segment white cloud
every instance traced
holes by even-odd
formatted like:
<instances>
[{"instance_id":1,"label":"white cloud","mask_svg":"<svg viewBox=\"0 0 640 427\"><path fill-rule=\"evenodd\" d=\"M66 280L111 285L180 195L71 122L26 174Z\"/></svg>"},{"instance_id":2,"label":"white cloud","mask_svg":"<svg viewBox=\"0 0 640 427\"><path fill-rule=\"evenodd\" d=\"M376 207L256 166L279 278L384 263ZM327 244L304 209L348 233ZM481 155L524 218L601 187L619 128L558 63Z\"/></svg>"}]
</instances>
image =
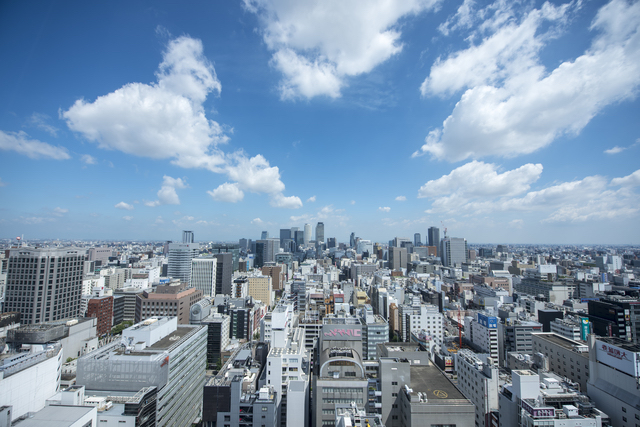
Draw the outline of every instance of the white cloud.
<instances>
[{"instance_id":1,"label":"white cloud","mask_svg":"<svg viewBox=\"0 0 640 427\"><path fill-rule=\"evenodd\" d=\"M130 221L135 217L131 216L123 216L122 219L126 221Z\"/></svg>"},{"instance_id":2,"label":"white cloud","mask_svg":"<svg viewBox=\"0 0 640 427\"><path fill-rule=\"evenodd\" d=\"M244 196L243 191L239 189L238 183L231 183L227 182L222 184L215 189L207 192L214 200L219 201L234 203L242 200Z\"/></svg>"},{"instance_id":3,"label":"white cloud","mask_svg":"<svg viewBox=\"0 0 640 427\"><path fill-rule=\"evenodd\" d=\"M276 193L271 197L270 204L271 206L281 208L295 209L300 208L303 206L302 202L300 198L296 196L289 196L287 197L282 195L282 193Z\"/></svg>"},{"instance_id":4,"label":"white cloud","mask_svg":"<svg viewBox=\"0 0 640 427\"><path fill-rule=\"evenodd\" d=\"M609 154L616 154L626 150L626 147L624 147L614 146L613 148L605 150L604 153Z\"/></svg>"},{"instance_id":5,"label":"white cloud","mask_svg":"<svg viewBox=\"0 0 640 427\"><path fill-rule=\"evenodd\" d=\"M353 205L357 204L356 203L355 200L351 200L350 204Z\"/></svg>"},{"instance_id":6,"label":"white cloud","mask_svg":"<svg viewBox=\"0 0 640 427\"><path fill-rule=\"evenodd\" d=\"M69 209L57 207L53 209L53 211L54 215L58 216L62 216L67 213L69 212Z\"/></svg>"},{"instance_id":7,"label":"white cloud","mask_svg":"<svg viewBox=\"0 0 640 427\"><path fill-rule=\"evenodd\" d=\"M563 24L577 2L555 7L546 2L540 9L529 11L518 24L517 19L495 20L485 27L486 31L496 28L495 33L483 39L482 44L451 54L448 58L436 61L421 88L422 94L446 96L464 89L464 93L451 114L440 128L432 130L425 139L425 143L413 156L428 154L436 158L457 161L491 155L510 157L534 152L548 145L561 135L579 133L605 106L634 97L640 84L640 3L628 4L623 0L614 0L600 9L590 28L598 32L589 49L573 61L567 61L548 73L540 63L539 54L546 41L553 37L558 30L553 23ZM550 22L551 29L545 30Z\"/></svg>"},{"instance_id":8,"label":"white cloud","mask_svg":"<svg viewBox=\"0 0 640 427\"><path fill-rule=\"evenodd\" d=\"M179 205L180 201L176 189L183 189L188 187L185 181L180 178L174 178L165 175L163 178L163 184L157 194L158 200L150 202L145 202L145 205L152 207L160 205Z\"/></svg>"},{"instance_id":9,"label":"white cloud","mask_svg":"<svg viewBox=\"0 0 640 427\"><path fill-rule=\"evenodd\" d=\"M249 158L243 151L227 154L218 147L229 140L220 124L206 118L203 104L209 93L221 93L221 84L217 77L213 66L204 55L201 41L183 35L169 42L156 75L158 81L152 84L130 83L111 93L97 98L94 102L79 100L61 115L69 127L89 140L97 143L101 148L118 150L129 154L156 159L170 159L173 164L186 168L204 168L216 173L226 174L236 187L232 201L241 201L242 190L270 194L272 198L284 192L285 186L280 179L279 168L271 165L261 154ZM177 201L177 195L170 185L163 194L166 200ZM163 203L159 192L159 201L146 203L152 206ZM226 191L225 196L230 198L229 189L225 187Z\"/></svg>"},{"instance_id":10,"label":"white cloud","mask_svg":"<svg viewBox=\"0 0 640 427\"><path fill-rule=\"evenodd\" d=\"M515 219L509 222L509 226L512 228L522 228L523 224L524 226L524 221L521 219Z\"/></svg>"},{"instance_id":11,"label":"white cloud","mask_svg":"<svg viewBox=\"0 0 640 427\"><path fill-rule=\"evenodd\" d=\"M462 5L459 6L455 15L448 18L445 22L438 26L438 30L444 35L447 36L452 31L454 31L460 28L469 28L474 21L473 11L473 7L475 4L475 0L464 0Z\"/></svg>"},{"instance_id":12,"label":"white cloud","mask_svg":"<svg viewBox=\"0 0 640 427\"><path fill-rule=\"evenodd\" d=\"M418 198L445 196L460 198L473 198L511 196L523 193L529 189L532 183L538 180L543 169L542 164L526 164L514 170L498 173L498 167L494 164L489 164L477 161L473 161L455 169L449 174L435 180L430 180L419 189Z\"/></svg>"},{"instance_id":13,"label":"white cloud","mask_svg":"<svg viewBox=\"0 0 640 427\"><path fill-rule=\"evenodd\" d=\"M59 131L59 129L47 123L51 119L49 115L34 112L30 117L27 123L29 125L37 128L43 130L51 135L56 138Z\"/></svg>"},{"instance_id":14,"label":"white cloud","mask_svg":"<svg viewBox=\"0 0 640 427\"><path fill-rule=\"evenodd\" d=\"M155 221L155 224L161 225L159 224L164 224L165 221L163 220L162 216L158 216Z\"/></svg>"},{"instance_id":15,"label":"white cloud","mask_svg":"<svg viewBox=\"0 0 640 427\"><path fill-rule=\"evenodd\" d=\"M96 158L88 154L84 154L86 155L82 155L80 160L87 165L92 165L97 163L97 162Z\"/></svg>"},{"instance_id":16,"label":"white cloud","mask_svg":"<svg viewBox=\"0 0 640 427\"><path fill-rule=\"evenodd\" d=\"M316 201L316 197L315 195L310 197L307 200L307 202L314 202Z\"/></svg>"},{"instance_id":17,"label":"white cloud","mask_svg":"<svg viewBox=\"0 0 640 427\"><path fill-rule=\"evenodd\" d=\"M52 218L36 217L20 217L20 221L26 224L30 224L31 225L36 224L40 224L54 221L54 219Z\"/></svg>"},{"instance_id":18,"label":"white cloud","mask_svg":"<svg viewBox=\"0 0 640 427\"><path fill-rule=\"evenodd\" d=\"M70 158L66 148L59 146L53 146L47 143L33 139L29 139L29 135L22 131L18 132L8 132L0 131L0 150L13 151L25 155L31 159L48 158L59 160L64 160Z\"/></svg>"},{"instance_id":19,"label":"white cloud","mask_svg":"<svg viewBox=\"0 0 640 427\"><path fill-rule=\"evenodd\" d=\"M634 216L640 212L640 204L638 194L632 191L632 186L640 184L640 170L626 177L613 179L610 183L606 178L596 175L573 181L558 183L536 191L528 191L529 184L521 180L517 186L522 194L517 194L515 190L509 190L503 193L496 191L501 185L493 186L494 190L486 191L482 194L475 193L473 189L477 187L477 183L471 182L463 188L454 188L453 182L449 177L456 175L454 170L451 174L434 181L440 184L448 182L452 185L450 194L444 192L445 186L437 187L428 197L433 199L428 213L448 214L483 215L499 212L511 212L536 213L545 215L541 222L580 222L596 219L608 219ZM617 190L610 190L611 185L623 186ZM498 175L498 177L522 169L520 168ZM533 183L538 177L534 174L531 178ZM518 178L513 178L515 183Z\"/></svg>"},{"instance_id":20,"label":"white cloud","mask_svg":"<svg viewBox=\"0 0 640 427\"><path fill-rule=\"evenodd\" d=\"M390 212L391 208L389 207L379 207L378 210L384 212Z\"/></svg>"},{"instance_id":21,"label":"white cloud","mask_svg":"<svg viewBox=\"0 0 640 427\"><path fill-rule=\"evenodd\" d=\"M627 176L618 178L611 179L611 184L615 186L629 187L633 187L640 186L640 169Z\"/></svg>"},{"instance_id":22,"label":"white cloud","mask_svg":"<svg viewBox=\"0 0 640 427\"><path fill-rule=\"evenodd\" d=\"M405 201L407 200L406 196L399 196L394 199L397 201Z\"/></svg>"},{"instance_id":23,"label":"white cloud","mask_svg":"<svg viewBox=\"0 0 640 427\"><path fill-rule=\"evenodd\" d=\"M258 225L264 224L263 223L263 221L259 218L254 218L251 222L251 224Z\"/></svg>"},{"instance_id":24,"label":"white cloud","mask_svg":"<svg viewBox=\"0 0 640 427\"><path fill-rule=\"evenodd\" d=\"M121 202L120 202L114 206L115 208L125 210L133 210L134 208L133 206L123 201Z\"/></svg>"},{"instance_id":25,"label":"white cloud","mask_svg":"<svg viewBox=\"0 0 640 427\"><path fill-rule=\"evenodd\" d=\"M303 0L292 2L277 0L244 0L246 9L258 14L262 21L262 34L267 47L274 52L271 64L283 74L279 89L283 99L310 98L317 96L339 97L348 77L370 72L374 68L402 50L401 34L397 24L402 17L419 13L436 5L439 0L410 0L399 2L380 0L357 1L325 0Z\"/></svg>"}]
</instances>

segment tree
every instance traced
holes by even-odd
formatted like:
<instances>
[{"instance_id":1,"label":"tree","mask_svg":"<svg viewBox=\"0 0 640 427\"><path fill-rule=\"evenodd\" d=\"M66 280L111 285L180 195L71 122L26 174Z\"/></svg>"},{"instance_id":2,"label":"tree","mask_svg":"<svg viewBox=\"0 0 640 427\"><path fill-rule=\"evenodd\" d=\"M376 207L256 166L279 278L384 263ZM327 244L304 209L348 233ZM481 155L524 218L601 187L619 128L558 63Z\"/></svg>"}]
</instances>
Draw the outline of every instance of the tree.
<instances>
[{"instance_id":1,"label":"tree","mask_svg":"<svg viewBox=\"0 0 640 427\"><path fill-rule=\"evenodd\" d=\"M111 331L111 335L117 335L121 334L123 330L133 325L133 321L124 321L119 324L113 327Z\"/></svg>"}]
</instances>

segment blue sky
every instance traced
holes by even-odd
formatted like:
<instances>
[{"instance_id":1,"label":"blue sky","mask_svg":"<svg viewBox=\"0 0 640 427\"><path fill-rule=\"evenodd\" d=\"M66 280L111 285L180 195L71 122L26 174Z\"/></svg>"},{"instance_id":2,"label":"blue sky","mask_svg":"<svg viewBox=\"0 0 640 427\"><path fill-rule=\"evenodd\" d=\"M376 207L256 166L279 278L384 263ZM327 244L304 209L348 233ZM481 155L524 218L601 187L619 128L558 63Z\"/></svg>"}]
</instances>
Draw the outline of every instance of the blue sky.
<instances>
[{"instance_id":1,"label":"blue sky","mask_svg":"<svg viewBox=\"0 0 640 427\"><path fill-rule=\"evenodd\" d=\"M38 9L24 2L1 2L0 9L0 221L1 237L113 239L179 239L181 229L195 230L197 240L259 239L260 231L325 222L325 236L348 242L349 232L377 241L427 232L428 226L447 226L450 235L474 242L544 243L637 243L640 232L640 106L637 95L640 84L640 3L621 0L556 2L524 1L285 1L249 0L234 2L40 2Z\"/></svg>"}]
</instances>

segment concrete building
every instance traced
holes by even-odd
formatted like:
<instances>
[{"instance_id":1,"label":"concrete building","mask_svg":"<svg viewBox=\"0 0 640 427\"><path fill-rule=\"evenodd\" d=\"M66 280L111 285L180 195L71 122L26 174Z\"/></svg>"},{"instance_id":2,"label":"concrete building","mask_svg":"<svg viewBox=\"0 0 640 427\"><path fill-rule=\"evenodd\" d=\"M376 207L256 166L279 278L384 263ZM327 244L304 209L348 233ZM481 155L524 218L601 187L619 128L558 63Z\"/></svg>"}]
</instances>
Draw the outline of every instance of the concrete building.
<instances>
[{"instance_id":1,"label":"concrete building","mask_svg":"<svg viewBox=\"0 0 640 427\"><path fill-rule=\"evenodd\" d=\"M254 263L255 268L260 268L266 264L266 263L275 262L275 256L279 250L279 239L264 239L256 241L256 253Z\"/></svg>"},{"instance_id":2,"label":"concrete building","mask_svg":"<svg viewBox=\"0 0 640 427\"><path fill-rule=\"evenodd\" d=\"M168 248L168 269L167 273L169 278L177 279L188 284L190 283L191 271L191 265L192 259L199 257L200 243L169 243Z\"/></svg>"},{"instance_id":3,"label":"concrete building","mask_svg":"<svg viewBox=\"0 0 640 427\"><path fill-rule=\"evenodd\" d=\"M514 320L510 318L504 323L498 323L498 340L500 364L503 367L507 358L507 353L512 352L532 354L532 339L531 334L534 332L542 332L542 326L539 322Z\"/></svg>"},{"instance_id":4,"label":"concrete building","mask_svg":"<svg viewBox=\"0 0 640 427\"><path fill-rule=\"evenodd\" d=\"M248 276L247 278L248 290L247 294L255 299L260 301L268 307L271 307L272 303L272 278L269 276L264 276Z\"/></svg>"},{"instance_id":5,"label":"concrete building","mask_svg":"<svg viewBox=\"0 0 640 427\"><path fill-rule=\"evenodd\" d=\"M83 249L70 247L66 248L37 248L22 247L10 249L8 258L5 296L3 308L3 312L21 312L21 324L42 323L80 315L80 307L84 266L87 252Z\"/></svg>"},{"instance_id":6,"label":"concrete building","mask_svg":"<svg viewBox=\"0 0 640 427\"><path fill-rule=\"evenodd\" d=\"M233 270L233 257L231 253L221 253L213 255L217 259L216 276L216 287L215 294L217 295L221 294L230 295L231 293Z\"/></svg>"},{"instance_id":7,"label":"concrete building","mask_svg":"<svg viewBox=\"0 0 640 427\"><path fill-rule=\"evenodd\" d=\"M550 331L571 340L577 341L581 339L581 330L580 323L579 319L575 318L557 318L550 322Z\"/></svg>"},{"instance_id":8,"label":"concrete building","mask_svg":"<svg viewBox=\"0 0 640 427\"><path fill-rule=\"evenodd\" d=\"M513 370L512 375L512 384L506 384L501 391L499 398L500 415L499 422L499 427L509 427L518 426L525 427L543 426L566 427L600 427L609 425L609 417L593 405L586 396L569 387L559 376L549 373L536 374L528 370Z\"/></svg>"},{"instance_id":9,"label":"concrete building","mask_svg":"<svg viewBox=\"0 0 640 427\"><path fill-rule=\"evenodd\" d=\"M477 313L476 318L468 317L465 318L464 333L467 340L480 351L487 354L492 358L494 362L499 362L498 318L482 313Z\"/></svg>"},{"instance_id":10,"label":"concrete building","mask_svg":"<svg viewBox=\"0 0 640 427\"><path fill-rule=\"evenodd\" d=\"M325 242L324 223L322 222L318 222L316 226L315 233L315 237L316 245L323 245Z\"/></svg>"},{"instance_id":11,"label":"concrete building","mask_svg":"<svg viewBox=\"0 0 640 427\"><path fill-rule=\"evenodd\" d=\"M153 317L124 330L120 341L114 342L78 359L77 368L77 384L85 386L86 390L121 391L137 392L143 388L153 386L158 389L158 402L156 414L157 426L181 426L188 425L199 420L202 412L202 396L205 377L207 340L205 327L196 325L178 325L177 317Z\"/></svg>"},{"instance_id":12,"label":"concrete building","mask_svg":"<svg viewBox=\"0 0 640 427\"><path fill-rule=\"evenodd\" d=\"M475 416L475 422L478 427L489 427L492 412L497 412L499 408L498 399L499 387L498 389L499 371L496 361L487 354L477 354L465 349L459 351L454 355L455 361L455 367L458 379L457 385L461 392L474 404L476 409Z\"/></svg>"},{"instance_id":13,"label":"concrete building","mask_svg":"<svg viewBox=\"0 0 640 427\"><path fill-rule=\"evenodd\" d=\"M216 288L217 268L218 260L215 258L195 258L191 260L191 281L190 286L202 292L202 295L206 297L212 297L216 295Z\"/></svg>"},{"instance_id":14,"label":"concrete building","mask_svg":"<svg viewBox=\"0 0 640 427\"><path fill-rule=\"evenodd\" d=\"M394 271L398 270L407 269L407 248L397 247L389 247L389 268Z\"/></svg>"},{"instance_id":15,"label":"concrete building","mask_svg":"<svg viewBox=\"0 0 640 427\"><path fill-rule=\"evenodd\" d=\"M0 406L13 406L10 415L12 422L29 412L36 412L44 408L46 400L58 391L63 360L62 346L58 343L31 347L31 351L25 352L1 355L0 360Z\"/></svg>"},{"instance_id":16,"label":"concrete building","mask_svg":"<svg viewBox=\"0 0 640 427\"><path fill-rule=\"evenodd\" d=\"M116 290L125 287L125 282L127 279L127 270L123 268L114 268L102 269L99 274L104 278L104 284L106 287L115 291Z\"/></svg>"},{"instance_id":17,"label":"concrete building","mask_svg":"<svg viewBox=\"0 0 640 427\"><path fill-rule=\"evenodd\" d=\"M202 292L193 288L188 288L186 283L173 282L168 284L157 286L155 292L144 291L137 295L137 299L135 317L137 323L149 318L159 316L176 316L179 324L189 324L190 306L202 299Z\"/></svg>"},{"instance_id":18,"label":"concrete building","mask_svg":"<svg viewBox=\"0 0 640 427\"><path fill-rule=\"evenodd\" d=\"M211 313L210 315L201 321L201 324L207 326L207 369L218 370L218 366L221 361L221 353L230 345L230 316L218 313Z\"/></svg>"},{"instance_id":19,"label":"concrete building","mask_svg":"<svg viewBox=\"0 0 640 427\"><path fill-rule=\"evenodd\" d=\"M364 307L358 310L363 326L363 360L377 360L379 356L377 352L377 345L388 342L389 340L389 323L381 316L373 313L373 307L369 304L365 304Z\"/></svg>"},{"instance_id":20,"label":"concrete building","mask_svg":"<svg viewBox=\"0 0 640 427\"><path fill-rule=\"evenodd\" d=\"M444 266L449 267L453 267L460 266L467 261L468 248L466 239L462 238L446 237L442 239L440 246L440 257Z\"/></svg>"},{"instance_id":21,"label":"concrete building","mask_svg":"<svg viewBox=\"0 0 640 427\"><path fill-rule=\"evenodd\" d=\"M587 393L587 385L589 378L589 352L586 344L564 337L555 333L541 333L532 333L532 349L533 353L539 353L545 356L548 362L548 370L560 376L564 377L577 384L578 390L583 393Z\"/></svg>"},{"instance_id":22,"label":"concrete building","mask_svg":"<svg viewBox=\"0 0 640 427\"><path fill-rule=\"evenodd\" d=\"M621 339L613 338L601 338L591 334L588 339L589 353L589 367L590 375L587 387L587 394L596 403L597 407L609 415L613 426L632 426L640 424L640 396L638 389L640 382L640 346Z\"/></svg>"},{"instance_id":23,"label":"concrete building","mask_svg":"<svg viewBox=\"0 0 640 427\"><path fill-rule=\"evenodd\" d=\"M122 288L113 290L114 296L122 296L124 299L124 307L122 321L126 321L135 322L135 317L137 301L137 296L143 294L144 290L131 287L129 288Z\"/></svg>"},{"instance_id":24,"label":"concrete building","mask_svg":"<svg viewBox=\"0 0 640 427\"><path fill-rule=\"evenodd\" d=\"M436 247L440 247L440 232L439 228L435 227L430 227L427 234L428 238L428 246Z\"/></svg>"}]
</instances>

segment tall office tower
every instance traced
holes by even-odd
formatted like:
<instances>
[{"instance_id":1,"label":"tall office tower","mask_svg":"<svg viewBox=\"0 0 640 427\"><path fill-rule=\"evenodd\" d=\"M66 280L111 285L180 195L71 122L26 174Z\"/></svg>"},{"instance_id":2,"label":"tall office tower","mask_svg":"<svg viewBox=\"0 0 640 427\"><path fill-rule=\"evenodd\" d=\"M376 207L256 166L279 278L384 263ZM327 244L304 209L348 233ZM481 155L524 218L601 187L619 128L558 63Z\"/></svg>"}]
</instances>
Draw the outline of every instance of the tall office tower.
<instances>
[{"instance_id":1,"label":"tall office tower","mask_svg":"<svg viewBox=\"0 0 640 427\"><path fill-rule=\"evenodd\" d=\"M211 297L215 296L216 292L217 266L218 262L217 258L192 258L191 281L191 287L196 289L202 291L204 297Z\"/></svg>"},{"instance_id":2,"label":"tall office tower","mask_svg":"<svg viewBox=\"0 0 640 427\"><path fill-rule=\"evenodd\" d=\"M467 261L467 241L463 238L459 238L447 237L442 240L440 254L443 266L451 267L460 266Z\"/></svg>"},{"instance_id":3,"label":"tall office tower","mask_svg":"<svg viewBox=\"0 0 640 427\"><path fill-rule=\"evenodd\" d=\"M286 242L291 240L291 229L280 229L280 248L284 248L286 243Z\"/></svg>"},{"instance_id":4,"label":"tall office tower","mask_svg":"<svg viewBox=\"0 0 640 427\"><path fill-rule=\"evenodd\" d=\"M5 295L4 312L16 311L21 313L21 324L27 324L40 323L62 319L68 317L77 317L81 315L80 311L84 265L86 257L86 250L74 247L62 248L34 248L23 247L10 249L8 260Z\"/></svg>"},{"instance_id":5,"label":"tall office tower","mask_svg":"<svg viewBox=\"0 0 640 427\"><path fill-rule=\"evenodd\" d=\"M233 268L233 255L230 253L220 253L213 256L217 261L216 274L215 295L222 294L231 295Z\"/></svg>"},{"instance_id":6,"label":"tall office tower","mask_svg":"<svg viewBox=\"0 0 640 427\"><path fill-rule=\"evenodd\" d=\"M439 228L435 227L430 227L428 230L428 246L432 246L439 247L440 239L440 232Z\"/></svg>"},{"instance_id":7,"label":"tall office tower","mask_svg":"<svg viewBox=\"0 0 640 427\"><path fill-rule=\"evenodd\" d=\"M407 248L391 247L389 249L389 268L392 270L400 270L403 268L407 268Z\"/></svg>"},{"instance_id":8,"label":"tall office tower","mask_svg":"<svg viewBox=\"0 0 640 427\"><path fill-rule=\"evenodd\" d=\"M350 234L350 247L355 247L356 241L355 231Z\"/></svg>"},{"instance_id":9,"label":"tall office tower","mask_svg":"<svg viewBox=\"0 0 640 427\"><path fill-rule=\"evenodd\" d=\"M182 239L182 243L194 243L194 235L193 231L189 231L185 230L183 232Z\"/></svg>"},{"instance_id":10,"label":"tall office tower","mask_svg":"<svg viewBox=\"0 0 640 427\"><path fill-rule=\"evenodd\" d=\"M325 243L324 240L324 226L323 222L318 222L316 226L316 236L315 240L317 245L321 245Z\"/></svg>"},{"instance_id":11,"label":"tall office tower","mask_svg":"<svg viewBox=\"0 0 640 427\"><path fill-rule=\"evenodd\" d=\"M198 257L200 247L199 243L169 243L168 262L168 276L175 279L179 279L183 282L190 283L191 269L191 259Z\"/></svg>"},{"instance_id":12,"label":"tall office tower","mask_svg":"<svg viewBox=\"0 0 640 427\"><path fill-rule=\"evenodd\" d=\"M292 237L295 241L296 249L300 246L301 246L305 245L304 240L304 231L297 230L293 236Z\"/></svg>"},{"instance_id":13,"label":"tall office tower","mask_svg":"<svg viewBox=\"0 0 640 427\"><path fill-rule=\"evenodd\" d=\"M256 246L256 254L254 262L254 267L262 267L266 263L275 261L275 254L278 253L279 243L279 239L266 239L257 241Z\"/></svg>"},{"instance_id":14,"label":"tall office tower","mask_svg":"<svg viewBox=\"0 0 640 427\"><path fill-rule=\"evenodd\" d=\"M329 237L331 238L327 238L327 247L330 248L335 248L336 246L336 238L334 237Z\"/></svg>"},{"instance_id":15,"label":"tall office tower","mask_svg":"<svg viewBox=\"0 0 640 427\"><path fill-rule=\"evenodd\" d=\"M421 237L420 233L415 233L414 236L414 246L422 246Z\"/></svg>"},{"instance_id":16,"label":"tall office tower","mask_svg":"<svg viewBox=\"0 0 640 427\"><path fill-rule=\"evenodd\" d=\"M312 235L311 226L310 224L306 223L304 226L304 244L305 246L308 245L311 240Z\"/></svg>"},{"instance_id":17,"label":"tall office tower","mask_svg":"<svg viewBox=\"0 0 640 427\"><path fill-rule=\"evenodd\" d=\"M268 231L262 231L261 235L261 239L264 240L269 238L269 235Z\"/></svg>"}]
</instances>

